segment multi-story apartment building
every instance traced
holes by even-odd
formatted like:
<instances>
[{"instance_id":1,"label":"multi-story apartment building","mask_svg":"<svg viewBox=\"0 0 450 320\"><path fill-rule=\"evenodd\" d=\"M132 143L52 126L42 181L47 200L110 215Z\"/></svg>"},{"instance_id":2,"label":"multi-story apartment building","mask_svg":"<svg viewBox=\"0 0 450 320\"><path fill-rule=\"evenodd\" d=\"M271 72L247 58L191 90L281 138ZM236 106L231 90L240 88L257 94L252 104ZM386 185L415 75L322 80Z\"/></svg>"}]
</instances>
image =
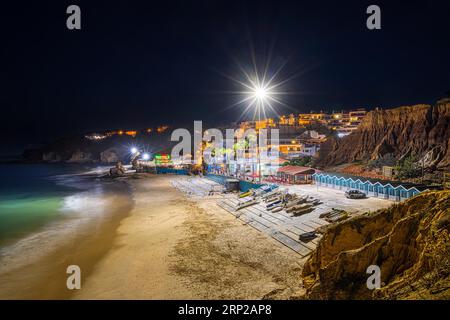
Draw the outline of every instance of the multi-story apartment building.
<instances>
[{"instance_id":1,"label":"multi-story apartment building","mask_svg":"<svg viewBox=\"0 0 450 320\"><path fill-rule=\"evenodd\" d=\"M323 112L315 113L314 112L295 115L293 114L279 116L278 122L272 118L264 119L256 121L246 121L241 123L240 128L253 128L257 129L272 128L283 128L285 132L295 133L286 129L291 128L303 128L306 126L316 124L320 124L338 132L348 133L356 129L366 115L366 109L357 109L352 111L346 112L345 111L328 113Z\"/></svg>"}]
</instances>

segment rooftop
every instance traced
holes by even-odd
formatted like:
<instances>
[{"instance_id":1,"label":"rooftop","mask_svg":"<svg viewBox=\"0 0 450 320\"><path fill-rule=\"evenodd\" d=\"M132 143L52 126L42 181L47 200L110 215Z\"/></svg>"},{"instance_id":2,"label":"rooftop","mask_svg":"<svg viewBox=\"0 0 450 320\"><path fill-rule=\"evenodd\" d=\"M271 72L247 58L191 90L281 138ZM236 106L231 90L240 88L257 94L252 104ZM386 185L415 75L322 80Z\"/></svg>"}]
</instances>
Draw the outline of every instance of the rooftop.
<instances>
[{"instance_id":1,"label":"rooftop","mask_svg":"<svg viewBox=\"0 0 450 320\"><path fill-rule=\"evenodd\" d=\"M317 169L311 168L312 167L294 166L286 166L279 168L277 172L282 172L284 173L293 175L302 173L306 173L311 170L317 172Z\"/></svg>"}]
</instances>

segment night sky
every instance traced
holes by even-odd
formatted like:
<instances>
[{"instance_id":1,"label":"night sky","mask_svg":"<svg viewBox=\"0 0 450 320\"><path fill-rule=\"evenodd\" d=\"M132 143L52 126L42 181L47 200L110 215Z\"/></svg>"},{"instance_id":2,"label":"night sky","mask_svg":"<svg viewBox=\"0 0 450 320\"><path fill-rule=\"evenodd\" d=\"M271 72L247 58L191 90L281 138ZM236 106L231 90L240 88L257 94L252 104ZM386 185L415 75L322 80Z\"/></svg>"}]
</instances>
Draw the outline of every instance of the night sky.
<instances>
[{"instance_id":1,"label":"night sky","mask_svg":"<svg viewBox=\"0 0 450 320\"><path fill-rule=\"evenodd\" d=\"M18 1L14 4L2 3L0 27L1 40L0 61L2 149L47 141L56 137L91 131L119 128L143 128L157 124L190 125L192 120L203 120L213 124L221 124L239 119L242 108L226 108L238 100L228 92L240 90L226 75L242 79L237 63L251 67L251 52L255 54L257 64L265 62L271 51L270 65L275 67L287 61L280 74L281 79L296 75L283 86L294 94L285 99L289 106L298 111L385 107L419 103L433 103L450 89L450 30L448 1L246 1L220 0L198 1L71 1ZM371 31L366 28L366 7L371 4L379 4L382 12L382 30ZM66 7L74 3L81 7L82 30L72 31L66 28ZM285 107L280 107L279 112L291 112Z\"/></svg>"}]
</instances>

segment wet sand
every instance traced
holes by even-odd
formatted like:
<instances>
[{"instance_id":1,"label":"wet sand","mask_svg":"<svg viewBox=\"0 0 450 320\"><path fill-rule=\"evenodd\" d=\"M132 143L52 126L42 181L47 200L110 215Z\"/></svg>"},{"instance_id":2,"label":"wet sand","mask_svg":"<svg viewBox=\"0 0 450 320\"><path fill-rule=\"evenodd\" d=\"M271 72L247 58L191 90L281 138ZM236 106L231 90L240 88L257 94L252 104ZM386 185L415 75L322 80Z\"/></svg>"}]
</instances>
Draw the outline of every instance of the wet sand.
<instances>
[{"instance_id":1,"label":"wet sand","mask_svg":"<svg viewBox=\"0 0 450 320\"><path fill-rule=\"evenodd\" d=\"M287 298L300 295L302 291L300 277L301 267L304 263L297 254L270 238L245 225L209 200L191 201L168 183L175 176L147 176L147 178L127 181L132 185L135 206L130 215L120 222L112 248L96 265L92 273L84 282L81 289L73 297L77 299L236 299Z\"/></svg>"}]
</instances>

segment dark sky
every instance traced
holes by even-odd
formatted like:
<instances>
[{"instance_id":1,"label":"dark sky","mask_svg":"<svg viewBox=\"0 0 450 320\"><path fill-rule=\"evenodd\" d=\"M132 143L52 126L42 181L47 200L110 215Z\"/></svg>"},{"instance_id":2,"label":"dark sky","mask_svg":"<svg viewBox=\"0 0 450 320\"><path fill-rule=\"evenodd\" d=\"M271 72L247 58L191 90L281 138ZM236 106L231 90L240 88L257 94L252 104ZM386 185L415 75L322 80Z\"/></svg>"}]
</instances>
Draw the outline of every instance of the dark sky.
<instances>
[{"instance_id":1,"label":"dark sky","mask_svg":"<svg viewBox=\"0 0 450 320\"><path fill-rule=\"evenodd\" d=\"M298 75L285 84L284 89L298 93L287 98L288 105L301 112L359 107L390 107L418 103L433 103L450 88L450 30L448 1L263 1L221 0L195 1L44 1L35 1L17 1L13 4L2 3L0 27L0 77L1 91L0 100L3 148L23 142L35 143L63 135L113 128L141 128L162 123L177 125L189 123L197 118L213 124L237 120L243 108L225 109L236 101L236 97L226 92L240 89L222 74L242 79L236 60L245 67L251 65L251 51L259 64L266 61L271 50L271 68L288 61L279 75L280 79ZM82 30L72 32L66 28L66 7L71 4L80 5L82 13ZM382 30L371 31L366 28L366 7L374 3L380 5L382 12ZM289 111L280 107L280 112Z\"/></svg>"}]
</instances>

